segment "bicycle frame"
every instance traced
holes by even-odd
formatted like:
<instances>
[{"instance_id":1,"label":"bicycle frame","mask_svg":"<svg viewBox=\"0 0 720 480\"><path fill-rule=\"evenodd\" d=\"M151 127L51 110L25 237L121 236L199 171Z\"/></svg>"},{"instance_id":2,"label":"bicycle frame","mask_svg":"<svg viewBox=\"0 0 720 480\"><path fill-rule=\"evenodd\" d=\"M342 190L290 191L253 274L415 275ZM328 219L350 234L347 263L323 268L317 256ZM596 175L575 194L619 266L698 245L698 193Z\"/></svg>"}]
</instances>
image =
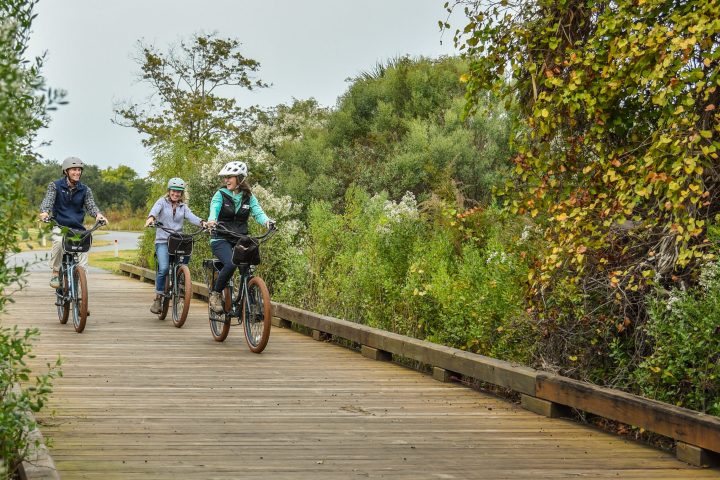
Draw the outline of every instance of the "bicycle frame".
<instances>
[{"instance_id":1,"label":"bicycle frame","mask_svg":"<svg viewBox=\"0 0 720 480\"><path fill-rule=\"evenodd\" d=\"M218 313L208 305L211 332L215 341L221 342L225 340L228 334L233 318L238 318L237 326L242 324L248 346L253 353L261 353L267 344L269 338L271 325L270 296L266 285L261 277L254 275L255 265L248 263L233 263L237 270L229 280L223 291L224 312ZM206 283L209 290L213 289L220 263L217 259L208 259L203 262L206 276ZM252 237L228 231L233 237L241 238L249 238L258 246L276 232L273 224L266 233L259 237Z\"/></svg>"},{"instance_id":2,"label":"bicycle frame","mask_svg":"<svg viewBox=\"0 0 720 480\"><path fill-rule=\"evenodd\" d=\"M76 332L80 333L84 330L87 316L88 295L87 286L87 280L84 269L76 270L80 263L79 258L80 252L69 252L64 249L65 243L65 237L68 237L67 228L63 227L67 231L63 231L63 243L62 260L58 274L62 283L56 290L56 297L55 304L58 309L58 315L62 324L67 322L70 306L73 308L73 324ZM106 223L98 221L89 231L77 232L72 236L84 238ZM49 218L46 222L51 223L55 219Z\"/></svg>"},{"instance_id":3,"label":"bicycle frame","mask_svg":"<svg viewBox=\"0 0 720 480\"><path fill-rule=\"evenodd\" d=\"M170 253L168 273L165 282L165 292L160 294L162 299L160 312L158 315L160 320L164 320L171 302L172 302L172 315L173 323L177 328L181 328L184 324L187 318L190 301L192 297L190 273L185 263L186 259L189 260L192 250L192 246L188 252L180 253ZM172 240L172 235L183 235L191 238L194 243L194 236L196 236L206 231L202 228L193 234L186 234L164 227L162 223L156 222L152 226L163 230L167 232L171 235L170 240ZM181 268L184 269L183 277L185 281L179 282ZM185 286L185 290L181 291L180 283ZM155 259L157 265L159 265L156 253ZM169 241L169 247L173 243ZM180 249L180 245L174 248Z\"/></svg>"}]
</instances>

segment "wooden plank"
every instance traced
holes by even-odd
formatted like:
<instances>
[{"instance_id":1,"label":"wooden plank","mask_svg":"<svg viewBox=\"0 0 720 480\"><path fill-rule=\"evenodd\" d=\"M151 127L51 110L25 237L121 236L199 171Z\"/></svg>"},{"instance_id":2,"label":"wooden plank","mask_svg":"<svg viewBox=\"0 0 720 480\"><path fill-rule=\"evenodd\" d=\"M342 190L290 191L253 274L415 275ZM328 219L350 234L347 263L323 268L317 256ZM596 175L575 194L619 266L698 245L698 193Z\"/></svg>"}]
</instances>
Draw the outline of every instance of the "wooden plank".
<instances>
[{"instance_id":1,"label":"wooden plank","mask_svg":"<svg viewBox=\"0 0 720 480\"><path fill-rule=\"evenodd\" d=\"M539 373L538 378L537 397L635 426L688 443L715 452L720 452L720 418L700 413L619 391L605 388L559 376Z\"/></svg>"},{"instance_id":2,"label":"wooden plank","mask_svg":"<svg viewBox=\"0 0 720 480\"><path fill-rule=\"evenodd\" d=\"M187 323L180 330L148 312L154 293L151 285L104 273L90 272L90 304L93 314L82 335L57 321L46 274L31 274L27 288L15 293L0 324L40 328L42 333L34 345L31 367L42 372L45 364L62 355L64 376L57 381L47 409L37 416L44 435L52 440L51 453L62 479L285 479L333 480L339 478L469 478L558 479L568 478L679 479L717 478L717 471L694 468L676 460L673 455L564 420L543 418L495 397L456 384L435 382L430 376L386 362L376 362L334 344L317 342L290 329L274 329L266 350L259 356L248 351L241 331L234 324L225 343L213 342L208 329L207 304L193 299Z\"/></svg>"},{"instance_id":3,"label":"wooden plank","mask_svg":"<svg viewBox=\"0 0 720 480\"><path fill-rule=\"evenodd\" d=\"M315 330L326 332L338 337L347 339L363 345L385 351L429 365L436 366L470 377L534 396L537 370L507 362L412 338L335 318L317 314L282 304L275 304L274 314L278 316Z\"/></svg>"}]
</instances>

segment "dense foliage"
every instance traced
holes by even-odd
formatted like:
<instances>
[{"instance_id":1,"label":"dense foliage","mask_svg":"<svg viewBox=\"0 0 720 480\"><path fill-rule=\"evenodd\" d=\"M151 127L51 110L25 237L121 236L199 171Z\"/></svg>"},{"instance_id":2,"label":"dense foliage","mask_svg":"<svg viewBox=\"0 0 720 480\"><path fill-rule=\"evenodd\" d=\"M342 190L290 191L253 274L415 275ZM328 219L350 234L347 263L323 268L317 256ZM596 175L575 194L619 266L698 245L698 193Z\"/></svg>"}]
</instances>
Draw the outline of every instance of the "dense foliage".
<instances>
[{"instance_id":1,"label":"dense foliage","mask_svg":"<svg viewBox=\"0 0 720 480\"><path fill-rule=\"evenodd\" d=\"M471 112L487 89L521 106L523 127L516 138L515 174L505 202L512 212L531 217L543 229L546 245L530 273L532 312L544 336L536 352L537 358L576 376L606 384L633 387L635 379L650 377L633 373L639 366L645 373L651 364L666 381L640 389L654 396L704 408L703 402L689 401L702 365L695 364L708 344L692 344L692 336L674 338L695 354L683 356L683 366L669 361L665 322L682 318L688 329L709 330L697 314L676 311L668 317L660 306L683 289L697 284L701 268L714 258L706 228L718 220L718 105L720 6L717 2L613 1L508 1L496 2L461 1L447 6L451 10L462 4L470 22L455 38L470 63L467 99ZM705 395L718 391L718 378L709 377ZM692 295L678 294L687 299L674 308L693 309ZM648 299L652 299L648 325ZM717 314L708 321L717 325Z\"/></svg>"},{"instance_id":2,"label":"dense foliage","mask_svg":"<svg viewBox=\"0 0 720 480\"><path fill-rule=\"evenodd\" d=\"M137 173L131 168L123 165L101 169L95 165L86 163L81 180L91 188L99 207L104 211L127 209L134 211L144 209L148 199L149 181L138 177ZM54 161L37 162L23 179L24 196L32 207L37 210L46 192L49 183L62 177L60 162Z\"/></svg>"},{"instance_id":3,"label":"dense foliage","mask_svg":"<svg viewBox=\"0 0 720 480\"><path fill-rule=\"evenodd\" d=\"M708 233L715 228L716 139L715 104L717 73L714 6L707 4L614 3L464 3L470 24L457 38L466 58L420 59L398 58L355 78L333 109L322 109L311 99L257 113L238 142L217 141L200 154L180 136L167 136L155 151L153 200L164 193L163 182L180 172L189 182L190 205L204 217L222 163L237 159L249 163L252 188L269 215L279 220L281 234L265 247L262 271L277 300L394 331L632 391L699 410L717 413L718 312L712 299L718 283L700 284L701 271L711 272L715 253ZM200 277L199 261L210 249L202 241L190 267ZM152 234L147 235L140 260L152 265Z\"/></svg>"},{"instance_id":4,"label":"dense foliage","mask_svg":"<svg viewBox=\"0 0 720 480\"><path fill-rule=\"evenodd\" d=\"M27 212L27 205L23 195L22 180L34 158L32 143L37 130L44 124L47 105L43 96L37 96L44 82L40 75L41 59L29 60L27 56L27 45L32 23L35 2L27 0L6 0L0 3L0 160L0 270L0 314L5 308L12 290L22 278L23 268L12 266L8 258L18 251L16 239ZM38 331L21 332L0 327L0 479L8 478L16 469L26 454L31 442L28 436L36 424L29 412L38 412L51 392L51 381L57 371L53 369L47 374L36 377L34 385L27 385L30 380L30 372L25 362L30 355L30 340ZM19 387L20 382L25 382L27 386Z\"/></svg>"}]
</instances>

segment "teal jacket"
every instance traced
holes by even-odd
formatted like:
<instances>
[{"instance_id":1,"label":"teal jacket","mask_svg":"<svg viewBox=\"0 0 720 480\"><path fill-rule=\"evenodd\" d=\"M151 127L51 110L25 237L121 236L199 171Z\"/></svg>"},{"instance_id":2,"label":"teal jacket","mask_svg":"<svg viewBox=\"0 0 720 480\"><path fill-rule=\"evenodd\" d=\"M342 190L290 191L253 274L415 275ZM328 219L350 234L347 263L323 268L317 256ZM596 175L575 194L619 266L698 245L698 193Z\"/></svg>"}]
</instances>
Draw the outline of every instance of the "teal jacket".
<instances>
[{"instance_id":1,"label":"teal jacket","mask_svg":"<svg viewBox=\"0 0 720 480\"><path fill-rule=\"evenodd\" d=\"M220 188L214 195L210 203L208 221L217 221L218 216L222 206L222 192L231 197L234 203L236 212L239 210L242 204L242 192L238 193L234 193L226 188ZM251 195L249 203L250 212L256 222L263 226L268 222L269 218L264 212L255 196ZM217 241L219 239L212 239L211 242Z\"/></svg>"}]
</instances>

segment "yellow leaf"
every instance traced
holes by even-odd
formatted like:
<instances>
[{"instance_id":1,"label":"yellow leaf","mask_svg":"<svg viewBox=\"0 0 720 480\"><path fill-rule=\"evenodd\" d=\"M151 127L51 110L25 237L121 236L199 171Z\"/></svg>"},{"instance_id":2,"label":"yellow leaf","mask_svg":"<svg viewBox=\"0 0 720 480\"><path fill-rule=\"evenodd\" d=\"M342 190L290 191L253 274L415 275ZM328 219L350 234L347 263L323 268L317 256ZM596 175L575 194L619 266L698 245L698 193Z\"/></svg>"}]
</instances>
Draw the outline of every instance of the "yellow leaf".
<instances>
[{"instance_id":1,"label":"yellow leaf","mask_svg":"<svg viewBox=\"0 0 720 480\"><path fill-rule=\"evenodd\" d=\"M459 81L462 83L467 83L469 79L469 75L467 73L463 73L459 78Z\"/></svg>"}]
</instances>

